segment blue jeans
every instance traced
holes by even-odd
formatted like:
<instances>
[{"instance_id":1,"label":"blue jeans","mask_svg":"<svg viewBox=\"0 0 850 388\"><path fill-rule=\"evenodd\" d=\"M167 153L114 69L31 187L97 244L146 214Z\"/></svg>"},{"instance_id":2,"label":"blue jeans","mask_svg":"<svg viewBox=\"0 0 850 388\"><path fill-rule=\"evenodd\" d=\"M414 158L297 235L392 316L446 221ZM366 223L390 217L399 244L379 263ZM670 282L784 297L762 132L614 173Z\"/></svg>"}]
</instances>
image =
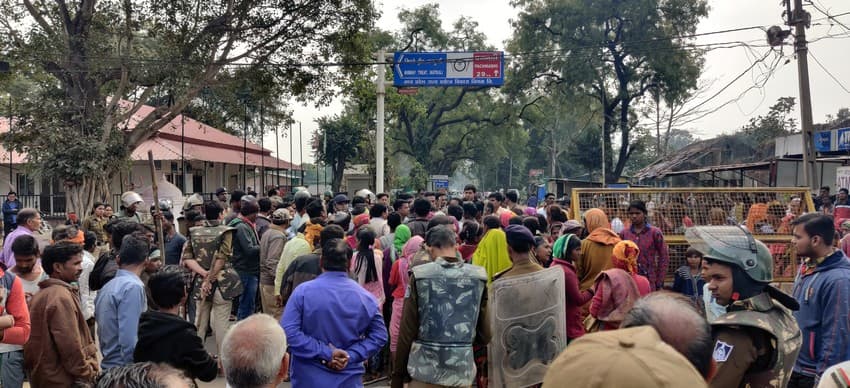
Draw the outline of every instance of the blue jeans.
<instances>
[{"instance_id":1,"label":"blue jeans","mask_svg":"<svg viewBox=\"0 0 850 388\"><path fill-rule=\"evenodd\" d=\"M23 350L19 350L0 354L0 382L3 388L21 388L23 385L24 375L23 354Z\"/></svg>"},{"instance_id":2,"label":"blue jeans","mask_svg":"<svg viewBox=\"0 0 850 388\"><path fill-rule=\"evenodd\" d=\"M239 299L237 314L237 320L241 320L253 314L255 307L255 302L257 295L259 283L258 275L243 274L239 274L243 287L243 292Z\"/></svg>"}]
</instances>

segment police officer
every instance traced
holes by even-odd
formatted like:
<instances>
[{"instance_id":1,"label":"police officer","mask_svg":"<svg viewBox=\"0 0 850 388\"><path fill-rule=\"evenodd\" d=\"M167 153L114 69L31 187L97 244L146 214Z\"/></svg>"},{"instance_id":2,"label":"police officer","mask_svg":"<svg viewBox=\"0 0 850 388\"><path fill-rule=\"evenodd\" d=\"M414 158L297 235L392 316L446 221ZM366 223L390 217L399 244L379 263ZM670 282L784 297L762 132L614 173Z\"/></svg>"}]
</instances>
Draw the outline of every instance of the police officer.
<instances>
[{"instance_id":1,"label":"police officer","mask_svg":"<svg viewBox=\"0 0 850 388\"><path fill-rule=\"evenodd\" d=\"M773 278L773 258L768 248L739 226L705 226L689 228L686 232L686 238L691 245L703 253L706 262L704 275L708 282L708 287L717 303L726 307L727 312L712 323L712 330L715 341L713 357L717 365L717 374L711 383L711 387L785 387L788 383L802 340L800 330L790 311L798 309L800 305L790 296L769 285Z\"/></svg>"},{"instance_id":2,"label":"police officer","mask_svg":"<svg viewBox=\"0 0 850 388\"><path fill-rule=\"evenodd\" d=\"M140 223L142 222L141 216L138 212L138 206L142 205L143 199L139 194L133 191L126 191L121 196L121 206L118 218L132 221Z\"/></svg>"},{"instance_id":3,"label":"police officer","mask_svg":"<svg viewBox=\"0 0 850 388\"><path fill-rule=\"evenodd\" d=\"M207 221L201 226L189 228L188 240L182 254L182 263L194 273L190 294L196 302L196 312L193 319L201 339L205 338L208 324L212 329L219 352L226 331L231 310L232 300L241 295L241 283L238 276L229 265L232 255L232 234L234 229L222 224L223 208L216 201L210 201L204 204Z\"/></svg>"},{"instance_id":4,"label":"police officer","mask_svg":"<svg viewBox=\"0 0 850 388\"><path fill-rule=\"evenodd\" d=\"M204 202L203 198L199 193L195 193L187 197L182 208L181 215L177 217L178 231L181 235L185 236L188 235L189 223L186 217L187 211L194 210L198 212L203 212L203 208Z\"/></svg>"},{"instance_id":5,"label":"police officer","mask_svg":"<svg viewBox=\"0 0 850 388\"><path fill-rule=\"evenodd\" d=\"M473 344L483 346L490 341L490 329L486 314L487 298L487 274L483 268L466 264L456 256L456 239L453 230L441 224L429 230L426 239L428 249L434 260L412 268L399 335L391 386L395 388L402 388L406 379L412 379L411 387L429 384L440 386L470 386L474 383L476 369L473 357Z\"/></svg>"}]
</instances>

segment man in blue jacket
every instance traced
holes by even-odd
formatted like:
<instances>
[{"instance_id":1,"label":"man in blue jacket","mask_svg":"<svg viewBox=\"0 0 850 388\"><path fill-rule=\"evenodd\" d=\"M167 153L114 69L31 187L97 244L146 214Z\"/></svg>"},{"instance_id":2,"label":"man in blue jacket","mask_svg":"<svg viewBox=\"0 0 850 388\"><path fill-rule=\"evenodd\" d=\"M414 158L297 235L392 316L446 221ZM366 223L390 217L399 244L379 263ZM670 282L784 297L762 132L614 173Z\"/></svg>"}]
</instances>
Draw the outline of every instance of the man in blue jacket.
<instances>
[{"instance_id":1,"label":"man in blue jacket","mask_svg":"<svg viewBox=\"0 0 850 388\"><path fill-rule=\"evenodd\" d=\"M352 251L345 241L340 238L322 242L321 264L323 273L315 279L301 284L295 289L287 302L280 323L284 330L292 357L291 384L293 388L308 387L362 387L362 377L365 371L364 362L374 355L386 344L388 336L380 308L374 296L364 289L348 276Z\"/></svg>"},{"instance_id":2,"label":"man in blue jacket","mask_svg":"<svg viewBox=\"0 0 850 388\"><path fill-rule=\"evenodd\" d=\"M850 321L850 261L843 251L833 248L834 230L833 217L817 214L805 214L792 222L793 230L792 244L794 244L798 255L805 258L794 284L793 295L800 305L800 309L794 313L803 336L803 343L788 387L814 387L826 369L835 364L850 359L850 333L847 326Z\"/></svg>"},{"instance_id":3,"label":"man in blue jacket","mask_svg":"<svg viewBox=\"0 0 850 388\"><path fill-rule=\"evenodd\" d=\"M20 201L16 197L16 192L10 191L7 195L7 197L2 206L4 229L4 236L8 236L17 226L17 216L22 207Z\"/></svg>"}]
</instances>

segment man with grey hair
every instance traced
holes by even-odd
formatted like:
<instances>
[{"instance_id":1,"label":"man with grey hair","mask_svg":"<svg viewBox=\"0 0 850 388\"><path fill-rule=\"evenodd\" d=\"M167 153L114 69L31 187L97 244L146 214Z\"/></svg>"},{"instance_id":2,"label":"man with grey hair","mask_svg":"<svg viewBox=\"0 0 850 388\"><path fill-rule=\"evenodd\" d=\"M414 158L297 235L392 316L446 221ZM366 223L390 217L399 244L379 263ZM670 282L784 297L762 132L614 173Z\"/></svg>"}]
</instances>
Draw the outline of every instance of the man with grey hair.
<instances>
[{"instance_id":1,"label":"man with grey hair","mask_svg":"<svg viewBox=\"0 0 850 388\"><path fill-rule=\"evenodd\" d=\"M622 322L620 328L628 328L642 326L651 326L658 332L662 340L687 358L702 376L708 381L714 375L716 367L712 361L712 355L714 344L710 327L707 321L695 308L689 299L679 294L667 292L656 292L639 299L628 313Z\"/></svg>"},{"instance_id":2,"label":"man with grey hair","mask_svg":"<svg viewBox=\"0 0 850 388\"><path fill-rule=\"evenodd\" d=\"M107 388L118 387L133 388L137 387L154 388L188 388L194 386L194 382L179 370L167 364L160 364L149 362L140 362L117 367L111 369L98 378L95 388Z\"/></svg>"},{"instance_id":3,"label":"man with grey hair","mask_svg":"<svg viewBox=\"0 0 850 388\"><path fill-rule=\"evenodd\" d=\"M284 331L275 319L266 314L254 314L234 325L226 334L223 341L221 351L221 361L229 388L250 388L275 387L282 382L288 368L288 361L286 357L287 342Z\"/></svg>"},{"instance_id":4,"label":"man with grey hair","mask_svg":"<svg viewBox=\"0 0 850 388\"><path fill-rule=\"evenodd\" d=\"M12 232L7 234L3 243L2 253L0 253L0 264L5 269L11 268L15 266L15 258L13 253L11 247L16 238L22 235L32 235L42 227L42 218L40 212L34 208L23 208L17 214L17 226Z\"/></svg>"}]
</instances>

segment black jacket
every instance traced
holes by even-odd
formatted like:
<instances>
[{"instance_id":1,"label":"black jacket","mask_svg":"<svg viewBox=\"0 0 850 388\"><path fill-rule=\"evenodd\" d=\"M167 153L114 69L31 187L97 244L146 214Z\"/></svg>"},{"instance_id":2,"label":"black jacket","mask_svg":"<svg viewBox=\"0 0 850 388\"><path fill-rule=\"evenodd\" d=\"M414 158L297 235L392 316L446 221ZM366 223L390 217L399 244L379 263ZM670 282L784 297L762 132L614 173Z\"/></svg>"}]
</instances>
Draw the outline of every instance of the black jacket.
<instances>
[{"instance_id":1,"label":"black jacket","mask_svg":"<svg viewBox=\"0 0 850 388\"><path fill-rule=\"evenodd\" d=\"M208 383L217 377L218 367L217 363L205 349L194 325L174 315L157 311L148 311L143 313L140 318L138 340L134 352L134 362L142 362L146 361L167 363L178 369L185 371L191 377Z\"/></svg>"},{"instance_id":2,"label":"black jacket","mask_svg":"<svg viewBox=\"0 0 850 388\"><path fill-rule=\"evenodd\" d=\"M231 262L234 268L240 275L244 274L258 276L260 272L260 247L257 233L255 229L240 218L236 218L227 225L235 228L232 241L232 257Z\"/></svg>"}]
</instances>

